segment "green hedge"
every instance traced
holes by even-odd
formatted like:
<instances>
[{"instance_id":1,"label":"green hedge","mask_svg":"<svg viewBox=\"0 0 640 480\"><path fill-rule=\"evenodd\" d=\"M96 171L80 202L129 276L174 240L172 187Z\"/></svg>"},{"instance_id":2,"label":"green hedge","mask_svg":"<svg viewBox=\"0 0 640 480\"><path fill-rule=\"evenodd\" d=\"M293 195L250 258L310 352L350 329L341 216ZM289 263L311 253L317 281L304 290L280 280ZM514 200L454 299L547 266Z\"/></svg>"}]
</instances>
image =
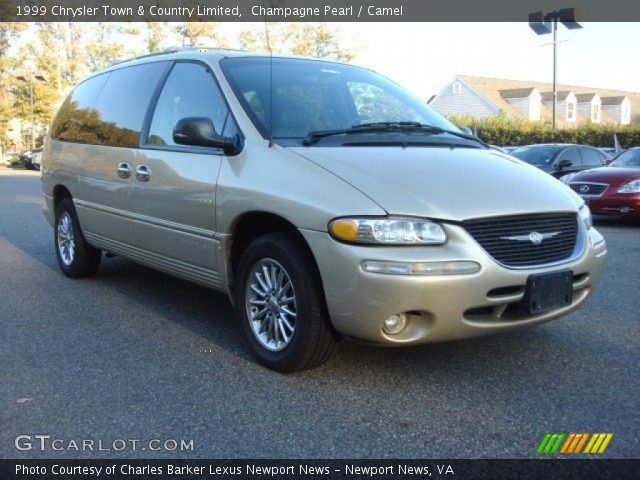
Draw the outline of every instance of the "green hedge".
<instances>
[{"instance_id":1,"label":"green hedge","mask_svg":"<svg viewBox=\"0 0 640 480\"><path fill-rule=\"evenodd\" d=\"M614 147L614 134L616 134L620 145L624 148L640 146L640 124L636 124L624 126L620 125L597 124L585 123L572 128L566 128L553 130L550 122L534 122L518 119L510 119L503 115L483 119L482 121L469 116L454 116L449 118L454 124L468 127L477 132L478 136L488 143L501 146L516 146L541 143L573 143L589 145L600 147Z\"/></svg>"}]
</instances>

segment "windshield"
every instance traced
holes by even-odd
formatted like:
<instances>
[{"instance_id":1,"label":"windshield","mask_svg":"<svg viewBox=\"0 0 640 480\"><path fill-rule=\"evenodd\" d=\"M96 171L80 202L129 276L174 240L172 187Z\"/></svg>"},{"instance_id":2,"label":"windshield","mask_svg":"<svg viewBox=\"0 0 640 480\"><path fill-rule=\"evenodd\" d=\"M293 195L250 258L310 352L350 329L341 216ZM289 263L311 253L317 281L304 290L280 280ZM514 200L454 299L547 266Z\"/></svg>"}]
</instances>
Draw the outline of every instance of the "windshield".
<instances>
[{"instance_id":1,"label":"windshield","mask_svg":"<svg viewBox=\"0 0 640 480\"><path fill-rule=\"evenodd\" d=\"M550 166L559 152L565 147L553 146L527 146L518 148L510 152L510 155L533 165L540 166Z\"/></svg>"},{"instance_id":2,"label":"windshield","mask_svg":"<svg viewBox=\"0 0 640 480\"><path fill-rule=\"evenodd\" d=\"M629 167L633 168L636 167L640 167L640 149L629 150L619 155L610 165L612 167Z\"/></svg>"},{"instance_id":3,"label":"windshield","mask_svg":"<svg viewBox=\"0 0 640 480\"><path fill-rule=\"evenodd\" d=\"M264 138L269 138L273 120L273 139L301 139L314 131L347 129L355 125L382 122L417 122L456 131L456 127L438 114L421 100L387 78L366 69L347 65L312 60L273 58L273 91L270 92L271 67L269 57L224 58L220 64L236 95ZM273 102L273 112L269 111L271 94Z\"/></svg>"}]
</instances>

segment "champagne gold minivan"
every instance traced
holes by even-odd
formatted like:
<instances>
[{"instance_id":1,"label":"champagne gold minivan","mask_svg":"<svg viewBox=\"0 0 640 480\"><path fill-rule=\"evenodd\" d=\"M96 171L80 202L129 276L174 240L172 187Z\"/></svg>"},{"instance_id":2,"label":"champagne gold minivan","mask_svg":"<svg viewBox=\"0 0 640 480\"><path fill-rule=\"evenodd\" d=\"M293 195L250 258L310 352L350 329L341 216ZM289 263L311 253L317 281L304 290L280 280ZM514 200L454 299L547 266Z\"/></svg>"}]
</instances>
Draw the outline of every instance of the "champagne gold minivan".
<instances>
[{"instance_id":1,"label":"champagne gold minivan","mask_svg":"<svg viewBox=\"0 0 640 480\"><path fill-rule=\"evenodd\" d=\"M42 177L46 217L54 228L55 249L61 270L73 279L96 274L103 253L114 254L227 293L235 306L251 353L264 365L285 372L314 367L326 361L340 338L353 338L375 344L399 346L465 338L531 327L567 314L586 301L605 265L606 247L603 237L592 227L590 212L578 195L543 171L492 149L476 137L464 133L396 83L372 71L340 63L186 47L118 63L94 74L77 85L55 116L42 154Z\"/></svg>"}]
</instances>

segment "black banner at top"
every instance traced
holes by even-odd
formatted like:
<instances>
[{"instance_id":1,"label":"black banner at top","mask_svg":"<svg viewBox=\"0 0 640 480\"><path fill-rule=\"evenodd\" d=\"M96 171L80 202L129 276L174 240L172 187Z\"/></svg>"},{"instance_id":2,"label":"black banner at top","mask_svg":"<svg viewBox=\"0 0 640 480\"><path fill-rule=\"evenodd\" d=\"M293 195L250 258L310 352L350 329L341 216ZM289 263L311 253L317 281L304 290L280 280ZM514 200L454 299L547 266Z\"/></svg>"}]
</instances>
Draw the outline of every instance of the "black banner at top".
<instances>
[{"instance_id":1,"label":"black banner at top","mask_svg":"<svg viewBox=\"0 0 640 480\"><path fill-rule=\"evenodd\" d=\"M244 22L418 22L441 21L528 21L530 13L540 12L544 15L566 9L575 9L577 21L640 21L640 3L635 0L492 0L213 0L0 0L0 21L19 21L30 22L53 21L102 22L150 21L167 22L187 21Z\"/></svg>"}]
</instances>

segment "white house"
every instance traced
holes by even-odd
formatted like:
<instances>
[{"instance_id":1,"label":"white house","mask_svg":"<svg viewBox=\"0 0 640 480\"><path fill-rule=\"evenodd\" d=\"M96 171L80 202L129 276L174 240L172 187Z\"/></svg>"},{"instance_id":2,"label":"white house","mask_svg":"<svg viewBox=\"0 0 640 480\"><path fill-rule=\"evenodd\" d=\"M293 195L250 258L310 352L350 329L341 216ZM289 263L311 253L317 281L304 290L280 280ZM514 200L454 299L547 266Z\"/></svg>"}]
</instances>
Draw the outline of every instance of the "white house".
<instances>
[{"instance_id":1,"label":"white house","mask_svg":"<svg viewBox=\"0 0 640 480\"><path fill-rule=\"evenodd\" d=\"M593 123L601 123L602 118L601 111L601 107L602 103L601 98L598 94L594 93L576 94L577 108L578 114Z\"/></svg>"},{"instance_id":2,"label":"white house","mask_svg":"<svg viewBox=\"0 0 640 480\"><path fill-rule=\"evenodd\" d=\"M446 116L461 115L469 115L480 119L495 115L501 112L510 117L523 117L533 121L538 120L548 120L552 115L553 97L551 84L545 83L461 75L456 75L435 95L427 102L435 109ZM561 85L557 85L556 123L561 126L571 126L586 122L627 124L632 123L640 123L640 92L629 92L587 87Z\"/></svg>"},{"instance_id":3,"label":"white house","mask_svg":"<svg viewBox=\"0 0 640 480\"><path fill-rule=\"evenodd\" d=\"M612 96L608 97L602 97L602 110L612 117L617 123L626 124L624 125L631 123L631 102L627 96Z\"/></svg>"},{"instance_id":4,"label":"white house","mask_svg":"<svg viewBox=\"0 0 640 480\"><path fill-rule=\"evenodd\" d=\"M541 94L536 87L531 87L527 88L521 88L501 90L499 92L502 97L519 111L527 118L534 121L540 120L541 116Z\"/></svg>"},{"instance_id":5,"label":"white house","mask_svg":"<svg viewBox=\"0 0 640 480\"><path fill-rule=\"evenodd\" d=\"M568 123L576 123L577 121L576 95L571 91L565 90L567 91L556 91L556 115L561 119ZM553 91L542 92L541 99L542 103L551 111L553 111Z\"/></svg>"}]
</instances>

